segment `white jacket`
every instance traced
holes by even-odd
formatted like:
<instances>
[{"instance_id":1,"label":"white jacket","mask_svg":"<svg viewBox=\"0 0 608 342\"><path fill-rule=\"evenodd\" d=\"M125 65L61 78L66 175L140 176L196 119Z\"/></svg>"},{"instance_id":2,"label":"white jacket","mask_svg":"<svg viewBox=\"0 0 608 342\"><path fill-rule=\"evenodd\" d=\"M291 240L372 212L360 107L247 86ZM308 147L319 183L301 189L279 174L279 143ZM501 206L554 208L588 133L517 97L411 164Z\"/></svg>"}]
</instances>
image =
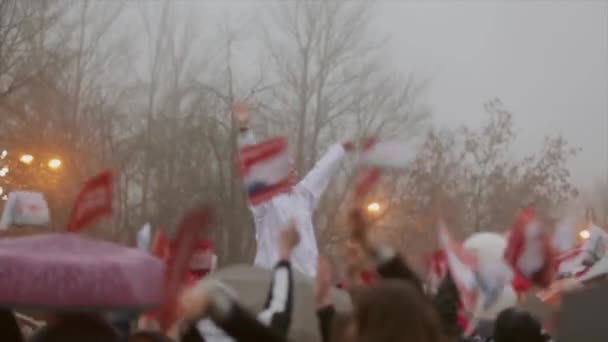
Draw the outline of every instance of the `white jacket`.
<instances>
[{"instance_id":1,"label":"white jacket","mask_svg":"<svg viewBox=\"0 0 608 342\"><path fill-rule=\"evenodd\" d=\"M315 165L311 171L295 186L291 192L281 194L262 204L250 207L254 217L256 234L257 248L254 265L266 268L272 268L279 259L278 252L278 245L279 231L288 223L291 218L295 219L301 239L293 253L291 262L294 269L311 277L315 277L318 251L313 222L313 213L321 196L327 187L331 176L334 172L337 164L344 156L345 152L341 144L333 144ZM248 131L239 137L239 145L243 146L255 144L255 139L252 132Z\"/></svg>"}]
</instances>

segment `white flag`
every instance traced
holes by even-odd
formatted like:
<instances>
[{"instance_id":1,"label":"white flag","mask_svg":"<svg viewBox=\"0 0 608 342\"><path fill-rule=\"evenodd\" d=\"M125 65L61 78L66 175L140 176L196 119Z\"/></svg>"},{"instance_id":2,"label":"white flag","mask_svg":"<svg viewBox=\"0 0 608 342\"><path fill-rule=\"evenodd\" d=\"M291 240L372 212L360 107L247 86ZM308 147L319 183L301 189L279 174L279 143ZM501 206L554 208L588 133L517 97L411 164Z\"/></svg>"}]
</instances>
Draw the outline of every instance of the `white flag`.
<instances>
[{"instance_id":1,"label":"white flag","mask_svg":"<svg viewBox=\"0 0 608 342\"><path fill-rule=\"evenodd\" d=\"M585 256L583 263L588 266L592 265L599 260L603 258L606 254L606 250L608 247L608 234L603 229L592 223L590 229L590 236L583 245L583 253Z\"/></svg>"},{"instance_id":2,"label":"white flag","mask_svg":"<svg viewBox=\"0 0 608 342\"><path fill-rule=\"evenodd\" d=\"M374 144L369 148L362 152L360 156L360 164L367 166L371 166L383 168L404 169L408 167L411 162L415 157L415 151L404 144L393 142L384 142L378 142Z\"/></svg>"},{"instance_id":3,"label":"white flag","mask_svg":"<svg viewBox=\"0 0 608 342\"><path fill-rule=\"evenodd\" d=\"M448 266L451 275L458 289L464 307L471 313L477 306L479 291L477 275L478 264L476 256L466 250L459 244L453 240L445 226L439 226L439 242L445 253Z\"/></svg>"},{"instance_id":4,"label":"white flag","mask_svg":"<svg viewBox=\"0 0 608 342\"><path fill-rule=\"evenodd\" d=\"M150 251L151 239L151 227L149 223L147 223L138 231L137 238L137 248L143 251L149 252Z\"/></svg>"},{"instance_id":5,"label":"white flag","mask_svg":"<svg viewBox=\"0 0 608 342\"><path fill-rule=\"evenodd\" d=\"M553 245L560 253L566 252L574 248L577 242L577 222L576 218L571 216L567 216L558 222L554 233L553 240Z\"/></svg>"}]
</instances>

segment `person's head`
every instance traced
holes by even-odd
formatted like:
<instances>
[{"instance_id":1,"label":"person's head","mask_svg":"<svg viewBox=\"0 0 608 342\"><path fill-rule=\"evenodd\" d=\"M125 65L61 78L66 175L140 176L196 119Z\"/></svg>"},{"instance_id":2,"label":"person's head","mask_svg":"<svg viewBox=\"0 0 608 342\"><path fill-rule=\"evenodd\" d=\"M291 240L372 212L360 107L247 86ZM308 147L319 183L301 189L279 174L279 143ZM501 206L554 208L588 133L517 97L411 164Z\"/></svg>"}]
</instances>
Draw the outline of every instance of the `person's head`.
<instances>
[{"instance_id":1,"label":"person's head","mask_svg":"<svg viewBox=\"0 0 608 342\"><path fill-rule=\"evenodd\" d=\"M516 308L510 308L501 312L496 319L494 326L494 338L495 342L544 342L545 338L543 334L541 325L529 312Z\"/></svg>"},{"instance_id":2,"label":"person's head","mask_svg":"<svg viewBox=\"0 0 608 342\"><path fill-rule=\"evenodd\" d=\"M444 341L437 315L430 303L417 289L407 282L396 280L384 280L375 285L365 288L358 289L353 291L353 311L350 324L344 326L340 341L367 342L382 342L403 341L405 336L409 342L440 342Z\"/></svg>"},{"instance_id":3,"label":"person's head","mask_svg":"<svg viewBox=\"0 0 608 342\"><path fill-rule=\"evenodd\" d=\"M156 331L138 331L129 336L128 342L171 342L172 340L168 337L160 332Z\"/></svg>"}]
</instances>

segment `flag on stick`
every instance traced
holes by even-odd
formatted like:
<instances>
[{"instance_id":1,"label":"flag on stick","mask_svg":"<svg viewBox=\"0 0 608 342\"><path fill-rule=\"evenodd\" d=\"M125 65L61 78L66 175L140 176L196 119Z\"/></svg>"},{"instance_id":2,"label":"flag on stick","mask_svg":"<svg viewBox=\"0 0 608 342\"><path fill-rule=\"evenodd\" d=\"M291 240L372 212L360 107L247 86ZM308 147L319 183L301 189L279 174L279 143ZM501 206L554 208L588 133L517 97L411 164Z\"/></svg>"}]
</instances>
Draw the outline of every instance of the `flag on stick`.
<instances>
[{"instance_id":1,"label":"flag on stick","mask_svg":"<svg viewBox=\"0 0 608 342\"><path fill-rule=\"evenodd\" d=\"M445 225L440 224L439 231L439 242L444 251L450 273L459 291L461 300L465 309L472 313L476 308L479 295L476 272L478 266L478 262L476 256L466 250L459 244L452 239Z\"/></svg>"},{"instance_id":2,"label":"flag on stick","mask_svg":"<svg viewBox=\"0 0 608 342\"><path fill-rule=\"evenodd\" d=\"M510 232L505 253L505 259L512 267L516 275L524 278L531 282L543 287L548 287L552 282L554 271L554 256L551 244L547 235L542 229L533 209L527 207L519 215Z\"/></svg>"},{"instance_id":3,"label":"flag on stick","mask_svg":"<svg viewBox=\"0 0 608 342\"><path fill-rule=\"evenodd\" d=\"M178 226L173 248L168 260L164 283L164 303L159 316L159 322L162 330L167 331L175 323L178 313L178 298L188 273L190 262L195 250L197 243L199 234L207 230L211 219L211 211L208 207L204 206L190 210L186 213L181 220Z\"/></svg>"},{"instance_id":4,"label":"flag on stick","mask_svg":"<svg viewBox=\"0 0 608 342\"><path fill-rule=\"evenodd\" d=\"M387 169L404 169L408 167L410 163L414 158L414 153L403 144L400 143L387 141L377 142L373 139L373 143L365 149L361 154L359 162L362 165Z\"/></svg>"},{"instance_id":5,"label":"flag on stick","mask_svg":"<svg viewBox=\"0 0 608 342\"><path fill-rule=\"evenodd\" d=\"M86 182L82 188L76 200L73 208L68 226L68 231L73 232L78 232L99 219L112 214L112 198L113 176L111 170L106 170Z\"/></svg>"},{"instance_id":6,"label":"flag on stick","mask_svg":"<svg viewBox=\"0 0 608 342\"><path fill-rule=\"evenodd\" d=\"M283 137L277 137L255 145L246 146L240 150L239 157L239 162L241 170L241 175L251 204L256 205L269 200L276 195L290 190L292 185L289 179L289 170L288 145L287 138Z\"/></svg>"}]
</instances>

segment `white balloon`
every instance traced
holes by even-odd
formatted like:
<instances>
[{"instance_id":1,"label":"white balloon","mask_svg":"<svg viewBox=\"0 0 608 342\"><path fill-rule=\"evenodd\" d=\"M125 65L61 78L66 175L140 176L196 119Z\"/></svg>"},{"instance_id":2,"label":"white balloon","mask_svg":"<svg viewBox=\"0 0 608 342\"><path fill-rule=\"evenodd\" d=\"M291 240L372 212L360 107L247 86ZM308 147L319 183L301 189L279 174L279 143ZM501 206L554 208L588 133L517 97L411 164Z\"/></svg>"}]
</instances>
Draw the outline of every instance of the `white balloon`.
<instances>
[{"instance_id":1,"label":"white balloon","mask_svg":"<svg viewBox=\"0 0 608 342\"><path fill-rule=\"evenodd\" d=\"M499 234L490 232L480 232L472 235L464 242L463 247L476 253L480 262L488 262L492 263L503 259L504 253L507 243L506 238Z\"/></svg>"},{"instance_id":2,"label":"white balloon","mask_svg":"<svg viewBox=\"0 0 608 342\"><path fill-rule=\"evenodd\" d=\"M487 308L483 307L488 300L482 291L478 302L478 306L474 315L477 319L488 320L494 320L502 310L515 306L517 303L517 296L511 285L513 275L512 271L504 260L504 253L506 248L507 242L506 238L502 235L490 232L480 232L470 236L463 244L464 248L476 254L479 264L480 274L490 285L505 284L497 298L492 305Z\"/></svg>"}]
</instances>

